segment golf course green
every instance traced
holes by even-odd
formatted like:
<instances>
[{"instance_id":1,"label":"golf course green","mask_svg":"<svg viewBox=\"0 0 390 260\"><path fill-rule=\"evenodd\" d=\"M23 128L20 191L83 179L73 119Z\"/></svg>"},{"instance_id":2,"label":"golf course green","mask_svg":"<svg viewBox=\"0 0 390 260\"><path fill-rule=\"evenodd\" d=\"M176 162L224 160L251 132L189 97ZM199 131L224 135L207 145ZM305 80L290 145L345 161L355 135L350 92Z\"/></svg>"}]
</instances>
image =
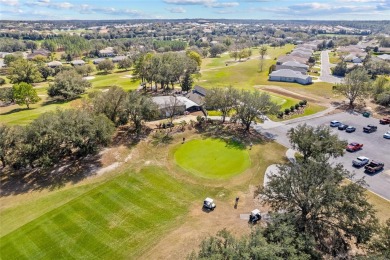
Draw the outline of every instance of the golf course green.
<instances>
[{"instance_id":1,"label":"golf course green","mask_svg":"<svg viewBox=\"0 0 390 260\"><path fill-rule=\"evenodd\" d=\"M212 179L226 179L230 177L241 173L249 167L251 163L248 151L242 145L235 143L228 143L222 140L216 139L195 139L187 142L181 145L175 152L174 157L177 164L183 169L201 177Z\"/></svg>"}]
</instances>

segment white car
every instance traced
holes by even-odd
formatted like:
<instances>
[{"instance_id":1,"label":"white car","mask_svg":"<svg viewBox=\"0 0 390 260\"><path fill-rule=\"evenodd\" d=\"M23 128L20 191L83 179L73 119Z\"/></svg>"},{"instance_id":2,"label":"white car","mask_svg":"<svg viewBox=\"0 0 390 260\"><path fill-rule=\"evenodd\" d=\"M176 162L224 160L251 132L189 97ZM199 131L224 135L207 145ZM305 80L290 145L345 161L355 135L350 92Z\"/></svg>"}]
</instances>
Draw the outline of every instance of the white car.
<instances>
[{"instance_id":1,"label":"white car","mask_svg":"<svg viewBox=\"0 0 390 260\"><path fill-rule=\"evenodd\" d=\"M334 120L330 122L330 126L333 127L337 127L341 125L341 122Z\"/></svg>"},{"instance_id":2,"label":"white car","mask_svg":"<svg viewBox=\"0 0 390 260\"><path fill-rule=\"evenodd\" d=\"M362 156L358 156L360 157L356 157L358 158L352 161L353 166L358 167L362 167L369 163L369 158Z\"/></svg>"},{"instance_id":3,"label":"white car","mask_svg":"<svg viewBox=\"0 0 390 260\"><path fill-rule=\"evenodd\" d=\"M387 132L382 136L386 139L390 139L390 131Z\"/></svg>"}]
</instances>

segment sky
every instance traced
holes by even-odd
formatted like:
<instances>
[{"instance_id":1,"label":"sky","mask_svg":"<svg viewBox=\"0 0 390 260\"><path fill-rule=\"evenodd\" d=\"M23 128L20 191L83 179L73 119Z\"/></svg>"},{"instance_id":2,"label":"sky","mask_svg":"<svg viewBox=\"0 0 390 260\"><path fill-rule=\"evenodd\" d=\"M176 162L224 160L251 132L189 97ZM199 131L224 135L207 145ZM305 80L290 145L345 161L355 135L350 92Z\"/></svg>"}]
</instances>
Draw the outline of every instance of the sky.
<instances>
[{"instance_id":1,"label":"sky","mask_svg":"<svg viewBox=\"0 0 390 260\"><path fill-rule=\"evenodd\" d=\"M316 1L298 0L294 1L286 0L0 0L0 20L57 20L78 19L82 20L131 19L169 19L192 18L202 18L209 19L214 18L237 19L264 19L287 20L291 19L304 20L390 20L390 0L342 0Z\"/></svg>"}]
</instances>

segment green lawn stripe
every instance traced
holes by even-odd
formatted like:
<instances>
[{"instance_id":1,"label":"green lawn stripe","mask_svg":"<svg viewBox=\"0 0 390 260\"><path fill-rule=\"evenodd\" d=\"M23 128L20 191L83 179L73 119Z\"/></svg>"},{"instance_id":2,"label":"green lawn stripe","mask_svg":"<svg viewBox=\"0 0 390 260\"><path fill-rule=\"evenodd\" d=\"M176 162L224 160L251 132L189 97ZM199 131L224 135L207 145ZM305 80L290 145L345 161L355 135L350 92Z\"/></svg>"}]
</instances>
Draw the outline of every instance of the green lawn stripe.
<instances>
[{"instance_id":1,"label":"green lawn stripe","mask_svg":"<svg viewBox=\"0 0 390 260\"><path fill-rule=\"evenodd\" d=\"M63 254L67 253L66 254L66 258L77 258L79 255L81 250L83 256L84 255L88 255L88 257L93 257L93 255L82 247L77 244L74 238L65 233L62 227L57 223L56 223L51 219L48 220L51 225L55 227L54 229L49 229L46 224L42 227L46 234L54 234L50 236L52 240L52 242L54 242L58 245L61 250L60 252ZM72 249L73 250L67 245L72 244ZM74 250L75 247L78 250ZM62 223L59 224L62 225ZM55 232L52 231L55 230Z\"/></svg>"}]
</instances>

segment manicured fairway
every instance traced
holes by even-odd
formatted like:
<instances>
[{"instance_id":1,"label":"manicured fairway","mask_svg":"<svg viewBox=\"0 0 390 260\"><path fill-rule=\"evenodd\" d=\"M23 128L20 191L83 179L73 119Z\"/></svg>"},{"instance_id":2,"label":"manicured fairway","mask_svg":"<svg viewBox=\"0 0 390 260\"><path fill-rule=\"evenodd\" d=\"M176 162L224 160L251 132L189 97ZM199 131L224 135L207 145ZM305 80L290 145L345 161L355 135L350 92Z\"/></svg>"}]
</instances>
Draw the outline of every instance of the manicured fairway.
<instances>
[{"instance_id":1,"label":"manicured fairway","mask_svg":"<svg viewBox=\"0 0 390 260\"><path fill-rule=\"evenodd\" d=\"M220 179L225 179L241 173L251 165L250 157L246 149L236 144L229 145L224 141L216 139L207 139L201 140L199 139L190 141L180 146L175 152L174 157L177 164L182 168L194 174L205 178Z\"/></svg>"},{"instance_id":2,"label":"manicured fairway","mask_svg":"<svg viewBox=\"0 0 390 260\"><path fill-rule=\"evenodd\" d=\"M200 198L199 193L193 186L184 184L170 176L160 168L147 168L138 173L129 172L119 176L86 192L67 203L58 207L23 225L0 238L0 259L7 259L134 259L151 245L157 238L183 220L189 206L195 200ZM2 219L12 217L5 210L2 214Z\"/></svg>"}]
</instances>

